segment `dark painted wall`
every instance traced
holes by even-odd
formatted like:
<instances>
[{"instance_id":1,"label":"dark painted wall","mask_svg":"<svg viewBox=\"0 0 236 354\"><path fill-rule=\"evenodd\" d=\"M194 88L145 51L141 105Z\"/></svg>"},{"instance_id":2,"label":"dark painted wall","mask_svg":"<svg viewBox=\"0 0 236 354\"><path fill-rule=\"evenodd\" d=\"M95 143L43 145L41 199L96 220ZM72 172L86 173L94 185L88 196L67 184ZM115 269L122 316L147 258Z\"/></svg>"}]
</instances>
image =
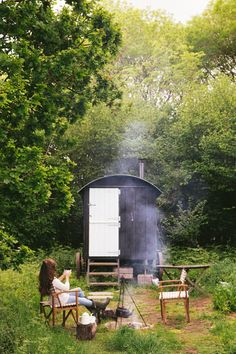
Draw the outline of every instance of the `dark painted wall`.
<instances>
[{"instance_id":1,"label":"dark painted wall","mask_svg":"<svg viewBox=\"0 0 236 354\"><path fill-rule=\"evenodd\" d=\"M80 192L83 198L84 208L84 248L85 258L89 257L88 256L89 228L89 209L88 205L89 201L89 188L119 188L121 192L120 197L120 212L121 222L119 243L121 252L120 259L125 261L144 260L152 260L156 258L156 251L159 247L159 235L157 225L159 221L158 218L158 211L156 205L156 198L161 194L160 190L153 185L142 179L132 176L116 175L118 176L108 176L94 181L83 188Z\"/></svg>"}]
</instances>

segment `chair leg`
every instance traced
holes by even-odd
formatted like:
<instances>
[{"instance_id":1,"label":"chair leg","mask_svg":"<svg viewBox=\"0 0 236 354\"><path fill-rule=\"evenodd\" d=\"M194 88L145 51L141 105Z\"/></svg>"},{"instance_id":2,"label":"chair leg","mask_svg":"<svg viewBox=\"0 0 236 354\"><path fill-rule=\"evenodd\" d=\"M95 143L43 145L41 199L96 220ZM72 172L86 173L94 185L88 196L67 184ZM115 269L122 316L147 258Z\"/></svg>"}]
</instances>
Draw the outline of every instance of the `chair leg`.
<instances>
[{"instance_id":1,"label":"chair leg","mask_svg":"<svg viewBox=\"0 0 236 354\"><path fill-rule=\"evenodd\" d=\"M52 309L49 309L51 310L47 313L45 308L43 306L43 312L45 319L45 323L48 325L50 325L50 317L52 313Z\"/></svg>"},{"instance_id":2,"label":"chair leg","mask_svg":"<svg viewBox=\"0 0 236 354\"><path fill-rule=\"evenodd\" d=\"M76 311L76 325L78 325L79 321L78 308L78 306L75 311Z\"/></svg>"},{"instance_id":3,"label":"chair leg","mask_svg":"<svg viewBox=\"0 0 236 354\"><path fill-rule=\"evenodd\" d=\"M63 319L62 326L64 327L65 326L66 318L66 312L67 311L63 310Z\"/></svg>"},{"instance_id":4,"label":"chair leg","mask_svg":"<svg viewBox=\"0 0 236 354\"><path fill-rule=\"evenodd\" d=\"M164 300L160 300L161 314L162 319L165 324L166 324L166 309L165 302Z\"/></svg>"},{"instance_id":5,"label":"chair leg","mask_svg":"<svg viewBox=\"0 0 236 354\"><path fill-rule=\"evenodd\" d=\"M65 310L64 309L63 314L63 321L62 325L64 328L66 321L71 314L72 314L72 315L74 318L72 310L70 308L67 313L67 315Z\"/></svg>"},{"instance_id":6,"label":"chair leg","mask_svg":"<svg viewBox=\"0 0 236 354\"><path fill-rule=\"evenodd\" d=\"M160 300L160 303L161 315L163 321L163 307L162 300Z\"/></svg>"},{"instance_id":7,"label":"chair leg","mask_svg":"<svg viewBox=\"0 0 236 354\"><path fill-rule=\"evenodd\" d=\"M56 312L55 308L53 308L52 315L52 325L55 326Z\"/></svg>"},{"instance_id":8,"label":"chair leg","mask_svg":"<svg viewBox=\"0 0 236 354\"><path fill-rule=\"evenodd\" d=\"M185 305L186 315L186 320L189 324L190 321L189 308L189 299L188 297L185 301Z\"/></svg>"},{"instance_id":9,"label":"chair leg","mask_svg":"<svg viewBox=\"0 0 236 354\"><path fill-rule=\"evenodd\" d=\"M163 302L163 321L166 325L167 322L166 317L166 304L164 299Z\"/></svg>"}]
</instances>

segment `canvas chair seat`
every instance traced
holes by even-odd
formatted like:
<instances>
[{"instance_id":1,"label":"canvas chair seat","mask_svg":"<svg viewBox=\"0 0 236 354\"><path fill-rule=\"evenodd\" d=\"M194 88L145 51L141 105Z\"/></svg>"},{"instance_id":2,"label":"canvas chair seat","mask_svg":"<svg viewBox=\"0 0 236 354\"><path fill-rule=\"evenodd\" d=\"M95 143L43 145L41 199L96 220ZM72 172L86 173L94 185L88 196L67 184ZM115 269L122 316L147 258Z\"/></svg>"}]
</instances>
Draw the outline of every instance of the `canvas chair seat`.
<instances>
[{"instance_id":1,"label":"canvas chair seat","mask_svg":"<svg viewBox=\"0 0 236 354\"><path fill-rule=\"evenodd\" d=\"M159 299L173 299L184 298L189 297L188 291L168 291L164 292L161 292L159 295Z\"/></svg>"},{"instance_id":2,"label":"canvas chair seat","mask_svg":"<svg viewBox=\"0 0 236 354\"><path fill-rule=\"evenodd\" d=\"M62 307L65 308L72 306L76 306L76 303L74 302L72 303L67 303L62 305L58 304L55 304L55 307L60 307L58 308ZM52 305L51 306L52 308Z\"/></svg>"}]
</instances>

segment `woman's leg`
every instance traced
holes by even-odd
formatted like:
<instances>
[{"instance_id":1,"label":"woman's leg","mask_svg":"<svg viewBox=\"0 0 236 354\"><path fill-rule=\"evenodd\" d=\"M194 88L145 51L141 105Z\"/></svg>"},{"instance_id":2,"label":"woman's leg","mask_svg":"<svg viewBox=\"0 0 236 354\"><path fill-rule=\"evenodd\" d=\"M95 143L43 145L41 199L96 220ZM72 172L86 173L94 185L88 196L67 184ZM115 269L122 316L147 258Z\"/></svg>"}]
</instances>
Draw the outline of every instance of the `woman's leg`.
<instances>
[{"instance_id":1,"label":"woman's leg","mask_svg":"<svg viewBox=\"0 0 236 354\"><path fill-rule=\"evenodd\" d=\"M84 297L80 297L80 294L78 297L78 303L81 305L88 307L92 307L93 305L93 304L92 300L90 300ZM76 301L76 297L75 293L70 293L69 297L67 301L67 303L75 303Z\"/></svg>"},{"instance_id":2,"label":"woman's leg","mask_svg":"<svg viewBox=\"0 0 236 354\"><path fill-rule=\"evenodd\" d=\"M74 288L69 290L77 290L79 295L79 297L85 297L84 293L81 288L77 287L79 288Z\"/></svg>"}]
</instances>

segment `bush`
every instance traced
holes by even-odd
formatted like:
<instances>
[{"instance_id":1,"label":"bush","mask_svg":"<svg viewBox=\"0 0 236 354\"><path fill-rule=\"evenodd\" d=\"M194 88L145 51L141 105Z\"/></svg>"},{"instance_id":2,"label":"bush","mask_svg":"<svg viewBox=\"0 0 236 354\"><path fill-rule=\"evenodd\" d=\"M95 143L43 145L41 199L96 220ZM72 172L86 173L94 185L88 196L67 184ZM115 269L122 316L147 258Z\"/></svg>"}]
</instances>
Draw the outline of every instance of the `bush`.
<instances>
[{"instance_id":1,"label":"bush","mask_svg":"<svg viewBox=\"0 0 236 354\"><path fill-rule=\"evenodd\" d=\"M210 293L214 293L217 285L218 285L222 282L226 282L230 283L236 279L236 264L234 260L235 258L229 253L226 259L220 260L211 266L207 273L207 277L203 278L208 290Z\"/></svg>"},{"instance_id":2,"label":"bush","mask_svg":"<svg viewBox=\"0 0 236 354\"><path fill-rule=\"evenodd\" d=\"M214 307L215 309L225 313L230 312L236 311L236 284L228 283L224 283L216 286L215 290L213 294L213 301Z\"/></svg>"},{"instance_id":3,"label":"bush","mask_svg":"<svg viewBox=\"0 0 236 354\"><path fill-rule=\"evenodd\" d=\"M4 270L9 268L18 269L19 269L20 265L27 261L34 253L30 248L24 245L20 245L16 239L12 236L10 235L0 227L0 269Z\"/></svg>"},{"instance_id":4,"label":"bush","mask_svg":"<svg viewBox=\"0 0 236 354\"><path fill-rule=\"evenodd\" d=\"M207 218L204 212L204 207L207 201L200 201L196 206L191 209L183 209L179 206L177 213L173 215L168 216L161 221L164 233L169 244L174 246L195 247L199 246L199 239L201 227L206 224Z\"/></svg>"},{"instance_id":5,"label":"bush","mask_svg":"<svg viewBox=\"0 0 236 354\"><path fill-rule=\"evenodd\" d=\"M72 269L73 272L77 271L76 270L75 255L78 250L68 247L59 245L55 245L48 255L48 256L54 259L57 263L57 272L61 274L62 273L64 269Z\"/></svg>"},{"instance_id":6,"label":"bush","mask_svg":"<svg viewBox=\"0 0 236 354\"><path fill-rule=\"evenodd\" d=\"M219 254L217 250L218 249L207 249L199 247L194 248L190 247L172 247L165 250L164 249L164 254L165 262L167 262L171 264L200 264L215 263L219 261Z\"/></svg>"}]
</instances>

